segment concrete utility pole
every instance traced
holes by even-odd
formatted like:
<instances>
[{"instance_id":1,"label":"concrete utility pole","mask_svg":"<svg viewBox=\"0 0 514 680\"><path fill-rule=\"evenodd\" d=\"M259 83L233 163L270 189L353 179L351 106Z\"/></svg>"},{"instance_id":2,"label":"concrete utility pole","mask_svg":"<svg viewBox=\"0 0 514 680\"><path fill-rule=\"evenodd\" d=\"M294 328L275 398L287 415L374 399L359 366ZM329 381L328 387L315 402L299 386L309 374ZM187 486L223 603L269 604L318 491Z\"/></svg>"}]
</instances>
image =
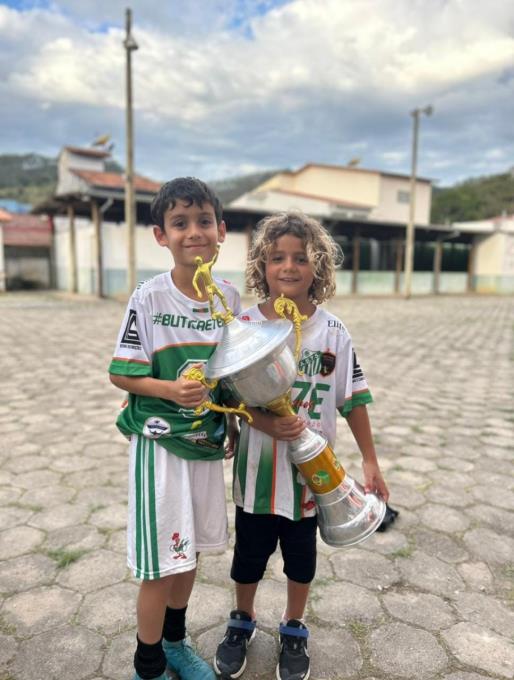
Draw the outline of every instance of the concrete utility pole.
<instances>
[{"instance_id":1,"label":"concrete utility pole","mask_svg":"<svg viewBox=\"0 0 514 680\"><path fill-rule=\"evenodd\" d=\"M128 243L128 256L127 285L129 294L134 290L136 283L135 231L136 227L136 210L134 190L134 166L133 139L132 92L132 74L131 53L139 48L131 33L131 26L132 14L131 9L126 8L126 36L123 43L126 53L126 154L125 183L125 219L127 227Z\"/></svg>"},{"instance_id":2,"label":"concrete utility pole","mask_svg":"<svg viewBox=\"0 0 514 680\"><path fill-rule=\"evenodd\" d=\"M413 132L411 162L410 195L409 216L406 233L405 263L404 268L404 295L406 299L410 298L412 287L412 277L414 258L415 228L415 204L416 182L417 158L417 152L419 128L419 116L423 113L429 117L433 112L433 107L430 105L420 109L416 109L411 112L413 119Z\"/></svg>"}]
</instances>

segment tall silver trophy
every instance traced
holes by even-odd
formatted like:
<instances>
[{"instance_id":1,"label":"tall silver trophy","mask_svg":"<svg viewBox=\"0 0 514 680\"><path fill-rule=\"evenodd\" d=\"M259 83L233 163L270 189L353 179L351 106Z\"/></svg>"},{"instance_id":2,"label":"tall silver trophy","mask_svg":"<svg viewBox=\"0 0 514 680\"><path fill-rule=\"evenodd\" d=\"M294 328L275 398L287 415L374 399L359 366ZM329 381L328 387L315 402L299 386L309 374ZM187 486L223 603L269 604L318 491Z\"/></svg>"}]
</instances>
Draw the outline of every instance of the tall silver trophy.
<instances>
[{"instance_id":1,"label":"tall silver trophy","mask_svg":"<svg viewBox=\"0 0 514 680\"><path fill-rule=\"evenodd\" d=\"M191 378L199 379L210 387L222 379L240 405L238 409L228 409L206 402L198 410L206 406L219 410L238 412L252 421L244 406L265 408L281 416L296 414L291 403L290 392L297 375L297 361L287 341L291 333L296 329L296 346L299 351L301 318L293 302L283 298L277 301L276 310L282 316L286 311L292 314L295 323L286 318L262 322L242 321L234 317L222 293L213 281L210 271L215 258L210 264L199 261L194 283L200 295L199 280L205 285L213 318L221 318L225 323L221 341L204 368L203 374L195 369L190 374ZM361 542L374 533L382 521L386 510L385 502L375 494L365 492L362 486L347 474L324 437L306 428L298 438L288 443L288 454L313 493L317 507L319 528L322 539L331 546L349 546ZM214 297L219 297L225 310L225 313L214 311Z\"/></svg>"}]
</instances>

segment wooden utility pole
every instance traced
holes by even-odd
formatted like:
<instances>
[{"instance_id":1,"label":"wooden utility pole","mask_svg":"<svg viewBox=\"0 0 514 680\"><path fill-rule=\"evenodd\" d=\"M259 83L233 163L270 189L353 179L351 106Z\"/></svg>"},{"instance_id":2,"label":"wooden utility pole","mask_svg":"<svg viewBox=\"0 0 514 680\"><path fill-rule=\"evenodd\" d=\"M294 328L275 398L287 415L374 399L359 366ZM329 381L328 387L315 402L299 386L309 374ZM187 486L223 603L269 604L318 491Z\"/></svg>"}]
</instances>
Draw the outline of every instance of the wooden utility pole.
<instances>
[{"instance_id":1,"label":"wooden utility pole","mask_svg":"<svg viewBox=\"0 0 514 680\"><path fill-rule=\"evenodd\" d=\"M139 48L131 33L132 9L126 8L126 36L123 44L126 52L126 154L125 183L125 220L127 228L128 248L127 286L129 294L134 290L136 283L136 257L135 248L136 212L134 188L133 118L132 105L132 74L131 53Z\"/></svg>"}]
</instances>

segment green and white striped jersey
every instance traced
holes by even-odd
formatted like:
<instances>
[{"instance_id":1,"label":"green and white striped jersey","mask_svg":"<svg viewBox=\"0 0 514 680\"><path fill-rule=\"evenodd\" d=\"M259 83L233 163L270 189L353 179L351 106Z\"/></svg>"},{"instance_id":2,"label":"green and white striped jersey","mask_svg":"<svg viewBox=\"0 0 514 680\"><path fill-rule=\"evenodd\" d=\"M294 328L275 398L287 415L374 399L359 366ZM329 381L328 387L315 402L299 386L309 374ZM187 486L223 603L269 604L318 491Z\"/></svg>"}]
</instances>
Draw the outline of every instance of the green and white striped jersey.
<instances>
[{"instance_id":1,"label":"green and white striped jersey","mask_svg":"<svg viewBox=\"0 0 514 680\"><path fill-rule=\"evenodd\" d=\"M224 322L211 319L208 303L191 300L177 289L168 271L140 284L131 297L119 334L114 356L109 367L109 373L126 376L148 376L165 380L175 380L193 364L205 363L214 351L221 337ZM200 415L171 401L150 397L130 394L127 405L118 416L117 426L124 435L141 434L152 439L158 439L160 445L182 458L201 460L224 458L225 415L206 410ZM237 314L240 310L240 294L229 282L214 279L226 297L229 307ZM220 402L220 386L208 395L212 402Z\"/></svg>"},{"instance_id":2,"label":"green and white striped jersey","mask_svg":"<svg viewBox=\"0 0 514 680\"><path fill-rule=\"evenodd\" d=\"M365 377L358 363L349 333L342 322L335 316L324 309L318 307L313 315L302 324L302 343L298 375L292 389L293 406L312 430L322 433L333 447L335 442L337 411L346 416L354 406L370 403L372 399ZM233 491L234 502L247 512L258 514L276 514L295 520L314 515L316 511L312 494L294 465L289 462L286 442L277 440L250 426L243 419L234 464ZM265 320L257 305L239 315L242 320L260 321ZM295 339L293 333L289 340L293 350Z\"/></svg>"}]
</instances>

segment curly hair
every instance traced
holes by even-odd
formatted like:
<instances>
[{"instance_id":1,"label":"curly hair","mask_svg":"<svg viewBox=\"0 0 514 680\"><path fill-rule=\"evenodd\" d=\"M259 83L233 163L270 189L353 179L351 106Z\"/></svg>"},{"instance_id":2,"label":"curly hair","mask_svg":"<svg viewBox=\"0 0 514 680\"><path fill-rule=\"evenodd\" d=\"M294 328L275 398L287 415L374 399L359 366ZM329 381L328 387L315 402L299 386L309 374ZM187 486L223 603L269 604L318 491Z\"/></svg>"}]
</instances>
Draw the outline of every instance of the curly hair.
<instances>
[{"instance_id":1,"label":"curly hair","mask_svg":"<svg viewBox=\"0 0 514 680\"><path fill-rule=\"evenodd\" d=\"M319 304L331 298L335 293L335 272L338 265L342 264L343 254L340 248L326 229L316 220L299 211L275 214L262 219L258 224L248 255L246 273L246 283L249 290L254 290L257 296L264 299L269 298L270 293L265 274L266 263L276 241L284 235L291 235L301 239L314 274L313 282L309 290L309 298L314 304Z\"/></svg>"}]
</instances>

